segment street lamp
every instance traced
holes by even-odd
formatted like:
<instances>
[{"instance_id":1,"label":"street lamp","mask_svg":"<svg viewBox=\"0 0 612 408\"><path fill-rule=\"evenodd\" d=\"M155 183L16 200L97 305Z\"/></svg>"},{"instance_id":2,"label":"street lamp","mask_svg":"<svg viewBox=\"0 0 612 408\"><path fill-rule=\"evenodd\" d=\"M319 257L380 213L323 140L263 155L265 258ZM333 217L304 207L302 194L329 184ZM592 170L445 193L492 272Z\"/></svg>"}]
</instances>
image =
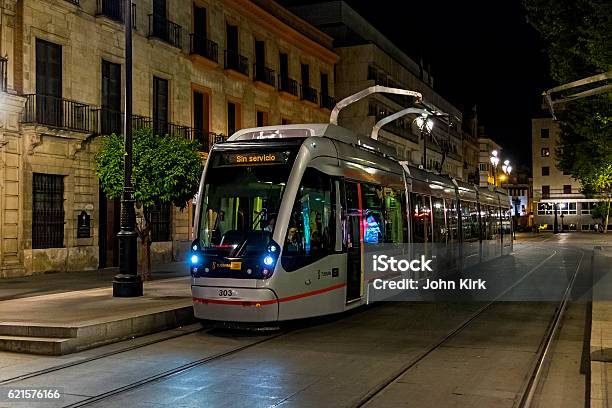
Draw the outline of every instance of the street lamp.
<instances>
[{"instance_id":1,"label":"street lamp","mask_svg":"<svg viewBox=\"0 0 612 408\"><path fill-rule=\"evenodd\" d=\"M137 247L136 218L134 192L132 181L132 153L133 147L131 118L132 120L132 0L127 0L125 4L125 105L124 135L125 147L124 176L124 184L121 202L120 230L117 235L119 242L119 274L115 275L113 283L113 297L134 297L143 295L143 283L137 272Z\"/></svg>"},{"instance_id":2,"label":"street lamp","mask_svg":"<svg viewBox=\"0 0 612 408\"><path fill-rule=\"evenodd\" d=\"M493 150L491 153L490 161L493 167L494 185L495 187L496 183L496 169L499 162L499 159L497 150Z\"/></svg>"},{"instance_id":3,"label":"street lamp","mask_svg":"<svg viewBox=\"0 0 612 408\"><path fill-rule=\"evenodd\" d=\"M417 117L414 122L415 122L417 126L420 130L424 143L423 160L423 165L426 170L427 168L427 137L431 132L433 128L434 124L433 120L429 119L428 115L424 114Z\"/></svg>"}]
</instances>

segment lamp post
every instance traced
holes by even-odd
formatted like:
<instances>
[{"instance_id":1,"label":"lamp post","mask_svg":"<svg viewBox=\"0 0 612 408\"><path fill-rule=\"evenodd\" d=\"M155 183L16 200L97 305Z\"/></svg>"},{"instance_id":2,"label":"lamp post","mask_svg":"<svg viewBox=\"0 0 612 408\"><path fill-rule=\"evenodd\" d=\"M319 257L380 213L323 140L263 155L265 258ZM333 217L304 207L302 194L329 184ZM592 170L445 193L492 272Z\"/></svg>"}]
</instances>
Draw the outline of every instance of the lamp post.
<instances>
[{"instance_id":1,"label":"lamp post","mask_svg":"<svg viewBox=\"0 0 612 408\"><path fill-rule=\"evenodd\" d=\"M554 209L554 216L553 229L553 233L556 234L558 233L558 205L557 203L553 203Z\"/></svg>"},{"instance_id":2,"label":"lamp post","mask_svg":"<svg viewBox=\"0 0 612 408\"><path fill-rule=\"evenodd\" d=\"M119 262L119 273L114 277L113 286L113 297L134 297L143 295L143 283L137 272L137 234L135 230L136 221L134 192L132 182L132 153L133 147L131 118L132 120L132 0L125 0L125 111L124 130L123 128L125 147L124 176L124 183L121 203L120 230L117 235L119 242L120 253Z\"/></svg>"},{"instance_id":3,"label":"lamp post","mask_svg":"<svg viewBox=\"0 0 612 408\"><path fill-rule=\"evenodd\" d=\"M494 185L495 187L496 185L496 169L499 162L499 159L497 150L493 150L491 153L490 161L493 167Z\"/></svg>"},{"instance_id":4,"label":"lamp post","mask_svg":"<svg viewBox=\"0 0 612 408\"><path fill-rule=\"evenodd\" d=\"M428 117L425 113L423 116L418 116L415 120L416 125L420 130L424 143L423 158L423 165L426 170L427 168L427 136L431 133L434 124L432 120L428 118Z\"/></svg>"}]
</instances>

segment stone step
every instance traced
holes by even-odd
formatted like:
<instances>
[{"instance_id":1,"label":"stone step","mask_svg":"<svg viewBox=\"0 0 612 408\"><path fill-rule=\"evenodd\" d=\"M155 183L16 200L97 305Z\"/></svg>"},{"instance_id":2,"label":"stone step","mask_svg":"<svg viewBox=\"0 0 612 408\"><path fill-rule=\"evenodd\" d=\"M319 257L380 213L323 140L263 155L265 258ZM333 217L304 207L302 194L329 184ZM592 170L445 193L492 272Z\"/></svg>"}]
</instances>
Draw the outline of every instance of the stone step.
<instances>
[{"instance_id":1,"label":"stone step","mask_svg":"<svg viewBox=\"0 0 612 408\"><path fill-rule=\"evenodd\" d=\"M33 322L0 322L0 350L49 355L60 355L72 353L99 346L178 327L188 325L195 322L192 306L190 301L160 311L144 311L137 315L114 318L110 317L93 321L72 325L59 326ZM185 303L190 303L186 307Z\"/></svg>"},{"instance_id":2,"label":"stone step","mask_svg":"<svg viewBox=\"0 0 612 408\"><path fill-rule=\"evenodd\" d=\"M70 338L77 337L78 328L76 327L65 326L49 325L42 323L5 322L0 322L0 336L40 337L53 338Z\"/></svg>"},{"instance_id":3,"label":"stone step","mask_svg":"<svg viewBox=\"0 0 612 408\"><path fill-rule=\"evenodd\" d=\"M19 336L0 335L0 350L15 352L50 355L60 355L69 353L75 339L67 338L45 337Z\"/></svg>"}]
</instances>

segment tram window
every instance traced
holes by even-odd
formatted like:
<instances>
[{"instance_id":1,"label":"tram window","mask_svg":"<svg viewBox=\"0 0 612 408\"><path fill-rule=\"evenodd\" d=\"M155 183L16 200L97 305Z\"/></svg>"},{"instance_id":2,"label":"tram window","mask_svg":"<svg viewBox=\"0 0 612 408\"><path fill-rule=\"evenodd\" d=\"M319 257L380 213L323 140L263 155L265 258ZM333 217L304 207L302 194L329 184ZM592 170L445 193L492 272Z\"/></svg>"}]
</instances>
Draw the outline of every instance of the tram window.
<instances>
[{"instance_id":1,"label":"tram window","mask_svg":"<svg viewBox=\"0 0 612 408\"><path fill-rule=\"evenodd\" d=\"M446 215L448 227L449 238L454 241L459 241L458 228L458 216L456 200L452 199L447 199L446 202L447 204Z\"/></svg>"},{"instance_id":2,"label":"tram window","mask_svg":"<svg viewBox=\"0 0 612 408\"><path fill-rule=\"evenodd\" d=\"M440 243L446 243L446 229L444 200L442 198L432 197L433 213L433 242Z\"/></svg>"},{"instance_id":3,"label":"tram window","mask_svg":"<svg viewBox=\"0 0 612 408\"><path fill-rule=\"evenodd\" d=\"M307 168L304 174L301 185L298 191L289 222L281 261L285 270L292 271L311 263L334 251L335 226L334 209L332 201L335 196L332 190L332 181L330 177L312 168Z\"/></svg>"},{"instance_id":4,"label":"tram window","mask_svg":"<svg viewBox=\"0 0 612 408\"><path fill-rule=\"evenodd\" d=\"M364 227L363 234L363 240L365 244L375 244L382 243L385 235L385 223L383 219L383 189L382 187L365 184L361 184L362 198L363 220Z\"/></svg>"},{"instance_id":5,"label":"tram window","mask_svg":"<svg viewBox=\"0 0 612 408\"><path fill-rule=\"evenodd\" d=\"M385 236L384 243L402 243L407 242L407 232L405 192L388 188L384 188L384 206L385 210L384 214L385 226Z\"/></svg>"},{"instance_id":6,"label":"tram window","mask_svg":"<svg viewBox=\"0 0 612 408\"><path fill-rule=\"evenodd\" d=\"M416 193L410 193L410 197L412 230L412 242L417 243L431 242L431 210L430 197Z\"/></svg>"},{"instance_id":7,"label":"tram window","mask_svg":"<svg viewBox=\"0 0 612 408\"><path fill-rule=\"evenodd\" d=\"M281 199L290 168L284 165L275 166L239 166L218 168L213 167L209 170L208 177L209 182L205 185L202 201L203 210L201 215L200 226L201 244L205 247L229 247L247 240L250 246L260 236L262 231L272 232L280 205Z\"/></svg>"},{"instance_id":8,"label":"tram window","mask_svg":"<svg viewBox=\"0 0 612 408\"><path fill-rule=\"evenodd\" d=\"M479 232L478 210L477 203L473 202L461 201L462 230L463 234L463 238L464 242L478 241L480 233Z\"/></svg>"},{"instance_id":9,"label":"tram window","mask_svg":"<svg viewBox=\"0 0 612 408\"><path fill-rule=\"evenodd\" d=\"M503 222L502 223L503 234L506 236L511 234L511 219L512 221L511 215L511 211L502 209Z\"/></svg>"},{"instance_id":10,"label":"tram window","mask_svg":"<svg viewBox=\"0 0 612 408\"><path fill-rule=\"evenodd\" d=\"M492 240L497 239L499 232L499 215L498 208L494 206L487 206L487 225L488 229L487 234L487 239Z\"/></svg>"}]
</instances>

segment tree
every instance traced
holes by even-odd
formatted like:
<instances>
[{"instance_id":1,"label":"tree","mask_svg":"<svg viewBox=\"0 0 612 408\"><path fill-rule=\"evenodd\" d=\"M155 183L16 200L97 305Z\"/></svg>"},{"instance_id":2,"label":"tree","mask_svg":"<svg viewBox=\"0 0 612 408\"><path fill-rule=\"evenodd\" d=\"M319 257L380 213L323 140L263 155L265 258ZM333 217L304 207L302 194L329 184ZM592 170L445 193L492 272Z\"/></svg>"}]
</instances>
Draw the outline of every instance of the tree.
<instances>
[{"instance_id":1,"label":"tree","mask_svg":"<svg viewBox=\"0 0 612 408\"><path fill-rule=\"evenodd\" d=\"M142 209L143 223L137 226L137 231L146 261L141 261L141 274L145 280L150 279L151 267L150 249L151 237L150 210L161 203L171 203L182 210L196 193L203 168L201 157L197 151L197 144L189 140L169 135L154 135L150 128L134 131L133 158L133 182L137 207ZM96 170L104 193L111 199L119 198L122 194L124 161L124 141L122 136L112 134L101 138L101 145L96 157Z\"/></svg>"},{"instance_id":2,"label":"tree","mask_svg":"<svg viewBox=\"0 0 612 408\"><path fill-rule=\"evenodd\" d=\"M612 3L608 0L524 0L530 22L539 32L546 43L550 64L551 78L559 84L569 83L576 80L612 70ZM599 194L606 197L609 204L612 190L612 93L608 93L567 103L557 112L561 133L556 150L558 161L557 166L582 184L583 192L587 195ZM607 226L609 213L606 217Z\"/></svg>"}]
</instances>

